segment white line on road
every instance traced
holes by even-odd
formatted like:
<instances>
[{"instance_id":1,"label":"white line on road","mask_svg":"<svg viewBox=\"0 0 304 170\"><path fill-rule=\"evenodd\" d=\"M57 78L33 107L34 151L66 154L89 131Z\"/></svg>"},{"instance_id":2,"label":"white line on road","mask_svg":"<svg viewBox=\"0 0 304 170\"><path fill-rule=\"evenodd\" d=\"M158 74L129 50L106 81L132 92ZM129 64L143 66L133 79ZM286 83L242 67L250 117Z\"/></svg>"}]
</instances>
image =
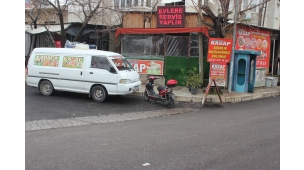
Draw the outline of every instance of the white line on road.
<instances>
[{"instance_id":1,"label":"white line on road","mask_svg":"<svg viewBox=\"0 0 304 170\"><path fill-rule=\"evenodd\" d=\"M123 114L115 114L98 116L82 117L64 119L48 120L42 120L26 121L25 124L25 131L29 131L46 129L59 128L77 126L96 124L107 123L117 122L131 120L135 120L162 116L193 112L198 110L200 109L184 108L173 109L175 108L171 109L164 109L155 111L135 112Z\"/></svg>"}]
</instances>

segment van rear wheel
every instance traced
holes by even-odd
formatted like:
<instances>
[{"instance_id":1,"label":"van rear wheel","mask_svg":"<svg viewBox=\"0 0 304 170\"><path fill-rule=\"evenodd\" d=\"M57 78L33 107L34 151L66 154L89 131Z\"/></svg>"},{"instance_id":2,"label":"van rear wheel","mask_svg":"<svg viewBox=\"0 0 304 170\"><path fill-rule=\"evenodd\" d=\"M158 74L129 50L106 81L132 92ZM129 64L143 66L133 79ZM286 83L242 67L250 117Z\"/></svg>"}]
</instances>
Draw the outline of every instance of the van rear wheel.
<instances>
[{"instance_id":1,"label":"van rear wheel","mask_svg":"<svg viewBox=\"0 0 304 170\"><path fill-rule=\"evenodd\" d=\"M49 96L52 95L52 94L54 90L53 86L51 82L47 80L43 80L40 85L39 87L40 91L43 95Z\"/></svg>"},{"instance_id":2,"label":"van rear wheel","mask_svg":"<svg viewBox=\"0 0 304 170\"><path fill-rule=\"evenodd\" d=\"M100 86L96 86L92 88L91 95L94 101L97 102L103 102L105 99L107 95L106 90L105 91L104 87Z\"/></svg>"}]
</instances>

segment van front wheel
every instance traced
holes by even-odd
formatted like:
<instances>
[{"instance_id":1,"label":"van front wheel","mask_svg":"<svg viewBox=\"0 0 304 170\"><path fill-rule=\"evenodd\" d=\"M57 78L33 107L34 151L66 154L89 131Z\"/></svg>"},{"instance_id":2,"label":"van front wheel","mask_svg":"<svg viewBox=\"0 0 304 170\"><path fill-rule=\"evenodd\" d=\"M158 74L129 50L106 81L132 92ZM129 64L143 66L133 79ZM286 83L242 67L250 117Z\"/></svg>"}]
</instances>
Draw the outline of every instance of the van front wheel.
<instances>
[{"instance_id":1,"label":"van front wheel","mask_svg":"<svg viewBox=\"0 0 304 170\"><path fill-rule=\"evenodd\" d=\"M42 81L39 87L40 88L40 92L44 95L49 96L53 93L54 89L52 83L50 81L46 80Z\"/></svg>"},{"instance_id":2,"label":"van front wheel","mask_svg":"<svg viewBox=\"0 0 304 170\"><path fill-rule=\"evenodd\" d=\"M105 89L101 86L95 86L94 88L93 86L91 93L93 95L91 95L94 101L97 102L103 102L105 99L107 94L106 93Z\"/></svg>"}]
</instances>

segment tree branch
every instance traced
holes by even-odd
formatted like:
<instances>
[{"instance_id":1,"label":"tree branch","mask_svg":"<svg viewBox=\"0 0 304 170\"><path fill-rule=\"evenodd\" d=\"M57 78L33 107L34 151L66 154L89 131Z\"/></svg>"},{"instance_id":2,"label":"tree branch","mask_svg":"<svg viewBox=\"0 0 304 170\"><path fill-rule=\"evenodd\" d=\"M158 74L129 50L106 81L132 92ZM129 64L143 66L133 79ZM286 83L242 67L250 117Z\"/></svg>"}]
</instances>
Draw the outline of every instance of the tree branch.
<instances>
[{"instance_id":1,"label":"tree branch","mask_svg":"<svg viewBox=\"0 0 304 170\"><path fill-rule=\"evenodd\" d=\"M265 1L261 3L251 7L239 12L239 14L241 14L247 11L257 7L270 1L271 0L265 0L267 1L263 0Z\"/></svg>"}]
</instances>

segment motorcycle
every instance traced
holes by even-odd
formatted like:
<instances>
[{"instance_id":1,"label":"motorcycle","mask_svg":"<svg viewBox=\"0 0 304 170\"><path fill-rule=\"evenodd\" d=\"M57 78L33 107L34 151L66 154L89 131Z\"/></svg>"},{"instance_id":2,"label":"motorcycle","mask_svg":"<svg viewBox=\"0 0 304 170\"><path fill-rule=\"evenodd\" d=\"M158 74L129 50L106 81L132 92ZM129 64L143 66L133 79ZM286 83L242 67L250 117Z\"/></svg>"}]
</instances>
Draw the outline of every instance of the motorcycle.
<instances>
[{"instance_id":1,"label":"motorcycle","mask_svg":"<svg viewBox=\"0 0 304 170\"><path fill-rule=\"evenodd\" d=\"M165 105L170 108L172 108L174 105L175 96L173 92L173 86L174 88L177 84L177 81L173 79L168 80L166 84L166 86L157 86L158 94L155 93L154 88L154 80L159 79L158 77L152 76L148 76L150 77L146 80L149 80L145 87L145 92L144 90L143 96L146 101L153 100L153 102L157 102Z\"/></svg>"}]
</instances>

